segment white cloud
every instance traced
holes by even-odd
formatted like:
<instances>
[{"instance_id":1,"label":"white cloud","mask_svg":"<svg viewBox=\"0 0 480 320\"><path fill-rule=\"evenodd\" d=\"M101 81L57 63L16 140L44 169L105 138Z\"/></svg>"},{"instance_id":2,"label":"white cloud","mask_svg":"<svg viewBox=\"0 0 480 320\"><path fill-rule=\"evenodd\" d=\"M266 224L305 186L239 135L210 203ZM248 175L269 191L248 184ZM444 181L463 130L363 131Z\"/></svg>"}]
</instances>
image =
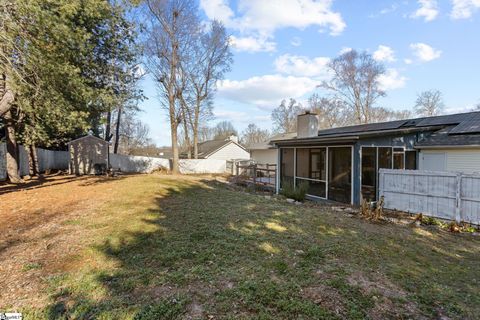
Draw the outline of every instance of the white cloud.
<instances>
[{"instance_id":1,"label":"white cloud","mask_svg":"<svg viewBox=\"0 0 480 320\"><path fill-rule=\"evenodd\" d=\"M424 43L412 43L414 44L410 44L410 47L413 52L413 53L420 61L424 62L428 62L436 59L440 57L442 52L442 51L435 49L432 47Z\"/></svg>"},{"instance_id":2,"label":"white cloud","mask_svg":"<svg viewBox=\"0 0 480 320\"><path fill-rule=\"evenodd\" d=\"M290 27L300 29L304 29L311 26L317 26L321 32L325 28L329 29L331 35L338 35L345 29L346 25L340 13L332 11L332 0L285 0L281 1L275 0L239 0L237 6L236 14L229 6L226 0L200 0L200 5L209 19L217 19L223 22L228 28L232 28L240 33L240 37L250 37L268 39L272 40L276 30Z\"/></svg>"},{"instance_id":3,"label":"white cloud","mask_svg":"<svg viewBox=\"0 0 480 320\"><path fill-rule=\"evenodd\" d=\"M433 21L438 15L439 11L438 10L438 5L436 0L418 0L420 7L413 13L411 15L412 18L424 18L424 21L429 22L429 21Z\"/></svg>"},{"instance_id":4,"label":"white cloud","mask_svg":"<svg viewBox=\"0 0 480 320\"><path fill-rule=\"evenodd\" d=\"M207 16L208 17L213 20L214 19L224 22L230 21L234 17L234 13L232 10L224 0L201 0L200 3L201 8L202 8Z\"/></svg>"},{"instance_id":5,"label":"white cloud","mask_svg":"<svg viewBox=\"0 0 480 320\"><path fill-rule=\"evenodd\" d=\"M380 85L381 89L386 91L391 90L402 88L405 86L407 79L406 77L400 75L400 74L396 69L390 68L388 69L387 69L386 73L380 76L378 80Z\"/></svg>"},{"instance_id":6,"label":"white cloud","mask_svg":"<svg viewBox=\"0 0 480 320\"><path fill-rule=\"evenodd\" d=\"M237 51L256 52L271 52L276 50L276 43L272 41L265 37L255 37L251 36L243 37L239 37L231 36L230 39L232 45Z\"/></svg>"},{"instance_id":7,"label":"white cloud","mask_svg":"<svg viewBox=\"0 0 480 320\"><path fill-rule=\"evenodd\" d=\"M408 59L404 59L404 63L408 65L413 63L413 61L412 60L407 58Z\"/></svg>"},{"instance_id":8,"label":"white cloud","mask_svg":"<svg viewBox=\"0 0 480 320\"><path fill-rule=\"evenodd\" d=\"M466 19L471 17L475 11L479 9L480 7L480 0L452 0L452 4L453 6L451 14L452 19Z\"/></svg>"},{"instance_id":9,"label":"white cloud","mask_svg":"<svg viewBox=\"0 0 480 320\"><path fill-rule=\"evenodd\" d=\"M298 56L285 54L278 57L274 62L275 67L278 72L285 74L297 76L314 77L319 77L323 78L327 77L329 73L327 65L329 63L330 59L326 57L316 57L312 59L304 56Z\"/></svg>"},{"instance_id":10,"label":"white cloud","mask_svg":"<svg viewBox=\"0 0 480 320\"><path fill-rule=\"evenodd\" d=\"M393 49L387 46L383 45L379 45L377 50L373 53L373 58L378 61L394 62L396 60Z\"/></svg>"},{"instance_id":11,"label":"white cloud","mask_svg":"<svg viewBox=\"0 0 480 320\"><path fill-rule=\"evenodd\" d=\"M305 77L284 76L276 74L277 75L269 75L257 76L244 80L224 80L219 82L218 87L218 97L227 99L242 103L251 104L261 107L273 108L278 105L280 101L286 97L299 98L305 94L313 91L319 83L318 81Z\"/></svg>"},{"instance_id":12,"label":"white cloud","mask_svg":"<svg viewBox=\"0 0 480 320\"><path fill-rule=\"evenodd\" d=\"M270 115L258 115L252 116L251 113L240 111L225 110L220 107L215 109L214 109L213 113L216 118L220 120L228 120L233 122L250 123L258 121L270 121Z\"/></svg>"},{"instance_id":13,"label":"white cloud","mask_svg":"<svg viewBox=\"0 0 480 320\"><path fill-rule=\"evenodd\" d=\"M290 43L291 45L297 47L301 45L302 44L302 40L298 37L294 37L294 39L293 37Z\"/></svg>"},{"instance_id":14,"label":"white cloud","mask_svg":"<svg viewBox=\"0 0 480 320\"><path fill-rule=\"evenodd\" d=\"M341 55L350 51L353 50L352 48L348 47L342 47L340 51L339 52L340 56Z\"/></svg>"}]
</instances>

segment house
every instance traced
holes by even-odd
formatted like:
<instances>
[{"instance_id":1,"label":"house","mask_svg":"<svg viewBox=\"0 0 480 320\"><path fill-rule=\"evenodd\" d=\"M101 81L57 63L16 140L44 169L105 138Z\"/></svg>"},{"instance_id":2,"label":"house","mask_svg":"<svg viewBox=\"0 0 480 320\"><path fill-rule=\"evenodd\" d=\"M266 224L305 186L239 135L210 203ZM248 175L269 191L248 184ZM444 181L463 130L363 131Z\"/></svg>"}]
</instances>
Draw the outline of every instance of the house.
<instances>
[{"instance_id":1,"label":"house","mask_svg":"<svg viewBox=\"0 0 480 320\"><path fill-rule=\"evenodd\" d=\"M296 136L296 133L284 133L282 134L278 134L271 137L267 140L262 142L251 145L248 149L250 152L252 160L259 164L277 164L277 148L270 141L292 138Z\"/></svg>"},{"instance_id":2,"label":"house","mask_svg":"<svg viewBox=\"0 0 480 320\"><path fill-rule=\"evenodd\" d=\"M246 159L250 159L250 154L246 148L241 145L238 141L238 137L233 135L226 139L212 140L203 142L198 144L198 157L201 159L208 159L229 160Z\"/></svg>"},{"instance_id":3,"label":"house","mask_svg":"<svg viewBox=\"0 0 480 320\"><path fill-rule=\"evenodd\" d=\"M297 122L298 132L296 137L271 141L278 150L277 181L277 193L282 183L293 183L297 185L303 181L308 184L308 195L312 198L318 198L359 205L363 199L374 202L378 196L378 169L383 168L417 170L480 172L480 112L471 112L458 114L411 119L318 130L318 120L315 114L308 113L298 116Z\"/></svg>"},{"instance_id":4,"label":"house","mask_svg":"<svg viewBox=\"0 0 480 320\"><path fill-rule=\"evenodd\" d=\"M82 175L87 174L97 174L104 171L108 168L109 146L108 142L92 135L87 135L71 141L67 144L70 159L69 162L69 170L70 174Z\"/></svg>"}]
</instances>

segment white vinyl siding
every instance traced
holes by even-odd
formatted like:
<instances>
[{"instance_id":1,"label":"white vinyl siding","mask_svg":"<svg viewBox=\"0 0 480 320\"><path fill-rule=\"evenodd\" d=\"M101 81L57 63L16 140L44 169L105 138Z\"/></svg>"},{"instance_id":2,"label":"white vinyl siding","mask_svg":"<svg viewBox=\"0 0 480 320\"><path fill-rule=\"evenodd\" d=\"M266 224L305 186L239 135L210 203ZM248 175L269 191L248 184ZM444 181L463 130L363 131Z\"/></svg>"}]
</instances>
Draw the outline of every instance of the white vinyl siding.
<instances>
[{"instance_id":1,"label":"white vinyl siding","mask_svg":"<svg viewBox=\"0 0 480 320\"><path fill-rule=\"evenodd\" d=\"M440 166L444 167L444 171L456 171L468 173L476 172L480 172L480 149L446 149L424 150L420 151L420 170L431 170L433 171ZM443 155L444 165L439 162Z\"/></svg>"},{"instance_id":2,"label":"white vinyl siding","mask_svg":"<svg viewBox=\"0 0 480 320\"><path fill-rule=\"evenodd\" d=\"M252 160L253 160L260 164L277 164L277 149L264 149L262 150L252 150L251 152L251 156Z\"/></svg>"},{"instance_id":3,"label":"white vinyl siding","mask_svg":"<svg viewBox=\"0 0 480 320\"><path fill-rule=\"evenodd\" d=\"M250 159L250 153L238 145L232 142L227 145L221 148L207 157L205 158L214 159L224 160L241 159Z\"/></svg>"}]
</instances>

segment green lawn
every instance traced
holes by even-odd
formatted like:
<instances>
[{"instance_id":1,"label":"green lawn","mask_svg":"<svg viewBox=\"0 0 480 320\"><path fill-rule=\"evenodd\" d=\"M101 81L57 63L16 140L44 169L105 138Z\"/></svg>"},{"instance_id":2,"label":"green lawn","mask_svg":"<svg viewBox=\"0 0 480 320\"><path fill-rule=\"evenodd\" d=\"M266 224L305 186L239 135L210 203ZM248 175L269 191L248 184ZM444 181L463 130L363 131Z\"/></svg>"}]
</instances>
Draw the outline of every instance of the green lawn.
<instances>
[{"instance_id":1,"label":"green lawn","mask_svg":"<svg viewBox=\"0 0 480 320\"><path fill-rule=\"evenodd\" d=\"M440 318L475 319L480 313L480 238L470 235L460 235L438 230L371 222L333 212L321 206L300 206L228 189L222 183L202 178L154 175L130 176L114 183L114 195L96 208L94 218L81 216L70 223L91 240L76 254L63 257L66 266L45 277L49 304L43 308L25 308L26 319L255 319L337 319Z\"/></svg>"}]
</instances>

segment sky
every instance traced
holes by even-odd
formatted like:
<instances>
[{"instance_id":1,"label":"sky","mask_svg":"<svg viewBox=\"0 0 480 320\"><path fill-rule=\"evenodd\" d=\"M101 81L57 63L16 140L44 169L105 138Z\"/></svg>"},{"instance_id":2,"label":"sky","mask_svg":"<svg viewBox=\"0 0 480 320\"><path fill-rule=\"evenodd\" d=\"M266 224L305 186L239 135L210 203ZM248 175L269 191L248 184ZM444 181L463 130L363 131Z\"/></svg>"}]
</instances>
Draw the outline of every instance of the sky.
<instances>
[{"instance_id":1,"label":"sky","mask_svg":"<svg viewBox=\"0 0 480 320\"><path fill-rule=\"evenodd\" d=\"M214 119L211 124L226 120L231 121L240 133L252 122L264 129L272 129L270 113L284 99L294 98L303 104L312 93L326 94L316 86L324 80L329 80L328 62L346 50L366 51L386 66L386 74L378 80L388 96L378 101L378 105L396 110L412 109L418 92L436 88L442 92L445 104L445 113L466 112L480 101L480 0L424 0L412 1L332 0L199 0L198 6L204 20L217 19L224 23L230 35L234 60L232 69L219 84L214 101ZM170 129L165 110L160 107L154 83L147 74L141 85L147 98L139 105L143 111L140 115L141 120L149 125L153 142L160 146L170 145Z\"/></svg>"}]
</instances>

